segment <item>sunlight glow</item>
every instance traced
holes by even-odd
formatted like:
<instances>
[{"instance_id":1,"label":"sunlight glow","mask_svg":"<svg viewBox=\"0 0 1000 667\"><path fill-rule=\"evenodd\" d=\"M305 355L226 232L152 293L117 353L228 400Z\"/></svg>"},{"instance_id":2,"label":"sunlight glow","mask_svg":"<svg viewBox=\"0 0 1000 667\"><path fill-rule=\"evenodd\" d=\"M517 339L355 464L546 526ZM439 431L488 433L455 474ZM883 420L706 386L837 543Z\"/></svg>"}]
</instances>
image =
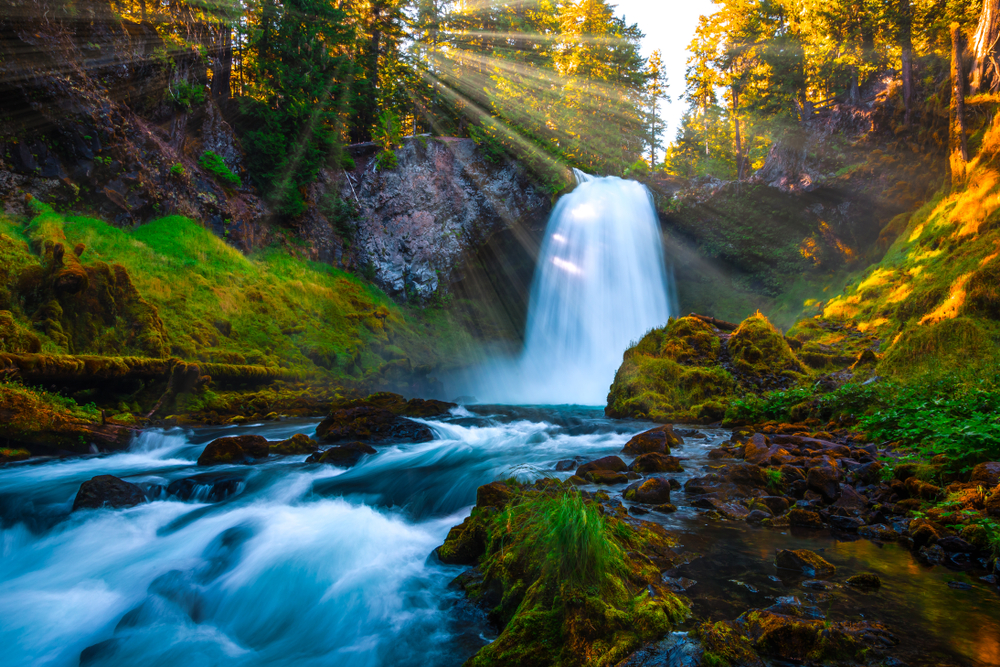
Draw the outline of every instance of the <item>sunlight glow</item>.
<instances>
[{"instance_id":1,"label":"sunlight glow","mask_svg":"<svg viewBox=\"0 0 1000 667\"><path fill-rule=\"evenodd\" d=\"M571 262L562 259L554 256L552 263L557 267L573 275L582 275L584 271Z\"/></svg>"}]
</instances>

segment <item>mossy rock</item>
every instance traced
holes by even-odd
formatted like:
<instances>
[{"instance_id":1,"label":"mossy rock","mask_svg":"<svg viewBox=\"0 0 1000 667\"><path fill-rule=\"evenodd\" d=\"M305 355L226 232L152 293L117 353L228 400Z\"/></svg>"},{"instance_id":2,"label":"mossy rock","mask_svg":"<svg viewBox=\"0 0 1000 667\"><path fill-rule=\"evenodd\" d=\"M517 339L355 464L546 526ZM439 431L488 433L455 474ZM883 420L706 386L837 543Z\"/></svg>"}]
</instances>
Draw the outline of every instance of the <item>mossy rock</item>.
<instances>
[{"instance_id":1,"label":"mossy rock","mask_svg":"<svg viewBox=\"0 0 1000 667\"><path fill-rule=\"evenodd\" d=\"M743 321L729 339L728 347L733 363L739 374L755 378L760 378L788 371L802 374L806 370L794 354L785 338L760 311Z\"/></svg>"},{"instance_id":2,"label":"mossy rock","mask_svg":"<svg viewBox=\"0 0 1000 667\"><path fill-rule=\"evenodd\" d=\"M318 450L319 446L318 443L304 434L296 434L287 439L276 443L270 443L269 448L271 453L279 455L293 455L310 454Z\"/></svg>"},{"instance_id":3,"label":"mossy rock","mask_svg":"<svg viewBox=\"0 0 1000 667\"><path fill-rule=\"evenodd\" d=\"M775 557L775 565L780 569L801 571L809 576L827 576L835 574L837 568L814 552L804 549L794 550L784 549L778 551Z\"/></svg>"},{"instance_id":4,"label":"mossy rock","mask_svg":"<svg viewBox=\"0 0 1000 667\"><path fill-rule=\"evenodd\" d=\"M345 468L352 467L358 464L364 456L370 456L376 454L377 450L367 444L359 442L354 442L333 447L321 452L314 453L306 459L306 463L323 463Z\"/></svg>"},{"instance_id":5,"label":"mossy rock","mask_svg":"<svg viewBox=\"0 0 1000 667\"><path fill-rule=\"evenodd\" d=\"M18 353L38 353L42 347L41 341L35 333L15 320L14 316L10 311L0 310L0 351Z\"/></svg>"}]
</instances>

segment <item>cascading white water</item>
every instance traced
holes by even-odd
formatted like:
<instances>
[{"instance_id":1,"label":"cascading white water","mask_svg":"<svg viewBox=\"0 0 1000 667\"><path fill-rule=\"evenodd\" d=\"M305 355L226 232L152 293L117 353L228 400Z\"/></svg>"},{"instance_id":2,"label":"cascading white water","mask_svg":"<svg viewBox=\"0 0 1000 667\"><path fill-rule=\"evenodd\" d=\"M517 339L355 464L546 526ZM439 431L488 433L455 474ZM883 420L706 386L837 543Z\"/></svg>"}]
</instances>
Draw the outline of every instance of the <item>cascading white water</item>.
<instances>
[{"instance_id":1,"label":"cascading white water","mask_svg":"<svg viewBox=\"0 0 1000 667\"><path fill-rule=\"evenodd\" d=\"M602 405L626 347L652 327L665 325L671 312L668 281L657 217L649 191L640 183L613 177L597 178L576 170L578 187L559 201L549 220L532 287L524 350L515 362L493 361L475 372L478 377L467 388L480 402Z\"/></svg>"}]
</instances>

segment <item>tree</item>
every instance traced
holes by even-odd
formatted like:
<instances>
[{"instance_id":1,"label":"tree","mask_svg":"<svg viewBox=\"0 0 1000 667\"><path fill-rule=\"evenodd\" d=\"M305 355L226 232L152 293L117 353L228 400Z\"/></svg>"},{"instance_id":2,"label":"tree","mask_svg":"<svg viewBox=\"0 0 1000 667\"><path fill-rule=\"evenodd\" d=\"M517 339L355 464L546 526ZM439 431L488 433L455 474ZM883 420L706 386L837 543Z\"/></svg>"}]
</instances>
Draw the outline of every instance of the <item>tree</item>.
<instances>
[{"instance_id":1,"label":"tree","mask_svg":"<svg viewBox=\"0 0 1000 667\"><path fill-rule=\"evenodd\" d=\"M649 108L649 131L650 163L651 169L656 167L656 150L663 147L659 136L664 127L660 115L659 104L660 100L670 100L666 94L667 86L667 81L663 72L662 55L660 51L656 50L651 55L648 62L646 97Z\"/></svg>"},{"instance_id":2,"label":"tree","mask_svg":"<svg viewBox=\"0 0 1000 667\"><path fill-rule=\"evenodd\" d=\"M995 92L1000 91L1000 26L1000 0L983 0L982 7L977 26L972 42L973 59L972 72L972 79L970 89L971 94L982 92Z\"/></svg>"}]
</instances>

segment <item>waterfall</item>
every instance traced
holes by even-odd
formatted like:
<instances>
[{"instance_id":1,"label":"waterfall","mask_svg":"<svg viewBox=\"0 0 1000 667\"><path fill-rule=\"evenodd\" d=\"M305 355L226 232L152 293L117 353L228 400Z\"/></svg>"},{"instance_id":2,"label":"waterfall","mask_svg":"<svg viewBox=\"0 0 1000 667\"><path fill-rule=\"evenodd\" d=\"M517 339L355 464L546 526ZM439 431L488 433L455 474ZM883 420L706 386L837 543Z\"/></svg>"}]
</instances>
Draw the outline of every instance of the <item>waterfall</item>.
<instances>
[{"instance_id":1,"label":"waterfall","mask_svg":"<svg viewBox=\"0 0 1000 667\"><path fill-rule=\"evenodd\" d=\"M480 402L603 405L625 349L652 327L665 325L670 314L670 291L657 218L650 193L641 183L613 177L595 178L577 170L578 188L560 199L549 220L533 282L523 352L518 360L494 361L477 370L468 389Z\"/></svg>"}]
</instances>

